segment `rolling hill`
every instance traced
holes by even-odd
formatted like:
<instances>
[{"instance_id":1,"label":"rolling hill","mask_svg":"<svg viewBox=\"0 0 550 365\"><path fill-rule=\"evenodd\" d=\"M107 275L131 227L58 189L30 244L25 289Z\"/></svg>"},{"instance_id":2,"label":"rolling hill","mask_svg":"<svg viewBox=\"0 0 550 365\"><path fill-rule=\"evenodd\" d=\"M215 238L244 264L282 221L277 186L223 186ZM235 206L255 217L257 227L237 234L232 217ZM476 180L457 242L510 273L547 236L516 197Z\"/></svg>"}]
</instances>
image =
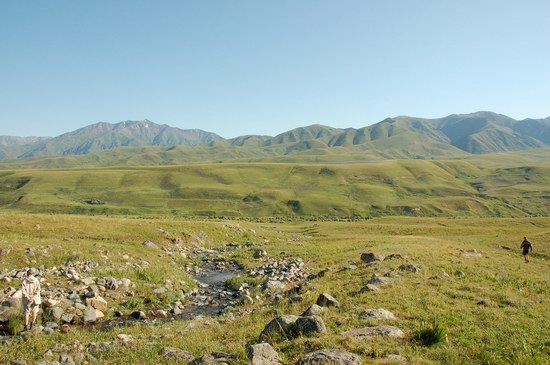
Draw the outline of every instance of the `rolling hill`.
<instances>
[{"instance_id":1,"label":"rolling hill","mask_svg":"<svg viewBox=\"0 0 550 365\"><path fill-rule=\"evenodd\" d=\"M404 116L389 118L367 127L357 129L351 128L341 129L317 124L293 129L273 137L260 135L248 135L225 140L216 134L199 130L184 130L154 123L147 120L121 122L116 124L98 123L49 139L43 138L27 139L20 137L0 137L0 159L25 159L41 157L84 155L126 147L163 146L169 147L194 146L191 150L181 150L187 157L187 161L211 161L221 159L264 157L288 157L296 155L353 155L356 160L362 155L367 159L422 159L459 157L468 155L495 152L517 151L550 146L550 118L517 120L491 112L478 112L469 114L454 114L443 118L429 119ZM147 161L164 160L155 155L163 155L169 148L147 149ZM143 154L142 148L133 151L125 150L121 154ZM95 160L102 159L96 156Z\"/></svg>"}]
</instances>

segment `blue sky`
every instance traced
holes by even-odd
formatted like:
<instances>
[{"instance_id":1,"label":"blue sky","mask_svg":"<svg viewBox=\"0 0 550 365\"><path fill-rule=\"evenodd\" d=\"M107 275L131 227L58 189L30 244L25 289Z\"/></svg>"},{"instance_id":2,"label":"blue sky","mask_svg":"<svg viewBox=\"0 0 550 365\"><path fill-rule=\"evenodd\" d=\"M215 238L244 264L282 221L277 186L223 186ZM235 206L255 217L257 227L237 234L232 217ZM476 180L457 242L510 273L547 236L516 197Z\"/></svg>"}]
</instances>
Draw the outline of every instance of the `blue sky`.
<instances>
[{"instance_id":1,"label":"blue sky","mask_svg":"<svg viewBox=\"0 0 550 365\"><path fill-rule=\"evenodd\" d=\"M276 134L292 128L318 123L339 127L364 127L390 116L407 115L434 117L489 109L518 119L550 117L550 0L513 1L387 0L382 1L320 0L207 0L185 1L96 0L0 1L0 135L56 135L100 121L110 122L147 119L181 128L200 128L228 137L246 134Z\"/></svg>"}]
</instances>

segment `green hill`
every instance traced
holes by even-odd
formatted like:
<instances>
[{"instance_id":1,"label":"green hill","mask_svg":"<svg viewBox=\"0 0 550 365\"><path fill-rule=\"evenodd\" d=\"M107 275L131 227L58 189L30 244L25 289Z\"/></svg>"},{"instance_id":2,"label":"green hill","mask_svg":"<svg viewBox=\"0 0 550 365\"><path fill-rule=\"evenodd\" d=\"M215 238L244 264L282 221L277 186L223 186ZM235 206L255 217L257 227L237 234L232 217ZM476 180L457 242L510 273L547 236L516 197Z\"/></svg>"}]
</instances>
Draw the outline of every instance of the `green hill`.
<instances>
[{"instance_id":1,"label":"green hill","mask_svg":"<svg viewBox=\"0 0 550 365\"><path fill-rule=\"evenodd\" d=\"M0 174L0 205L3 209L39 212L154 214L257 217L274 216L330 216L334 217L396 215L443 216L508 216L547 215L550 211L550 166L548 162L548 149L519 156L510 154L487 155L449 160L404 160L345 163L279 163L257 162L196 164L178 166L53 169L29 169L3 170ZM103 203L96 205L90 201L98 201Z\"/></svg>"}]
</instances>

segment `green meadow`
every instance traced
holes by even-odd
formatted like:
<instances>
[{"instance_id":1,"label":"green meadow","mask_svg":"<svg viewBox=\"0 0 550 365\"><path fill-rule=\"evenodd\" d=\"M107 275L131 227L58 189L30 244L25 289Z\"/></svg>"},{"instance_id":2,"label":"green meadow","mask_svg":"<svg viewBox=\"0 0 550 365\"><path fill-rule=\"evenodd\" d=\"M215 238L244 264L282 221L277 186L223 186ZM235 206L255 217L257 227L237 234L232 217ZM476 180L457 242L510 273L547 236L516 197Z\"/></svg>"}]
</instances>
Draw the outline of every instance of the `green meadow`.
<instances>
[{"instance_id":1,"label":"green meadow","mask_svg":"<svg viewBox=\"0 0 550 365\"><path fill-rule=\"evenodd\" d=\"M93 355L102 364L159 364L168 362L162 355L162 348L169 346L181 348L197 357L216 350L236 354L238 363L246 363L245 345L256 342L263 327L277 315L302 313L322 292L330 293L341 302L341 308L331 308L322 315L327 327L326 334L273 341L273 345L287 364L295 363L305 353L324 348L340 348L359 354L367 364L376 363L387 354L400 354L412 364L547 364L550 359L550 218L459 218L385 217L356 222L286 222L282 223L240 222L220 220L187 220L175 218L129 218L11 213L4 212L0 217L0 235L3 247L12 247L11 253L0 257L0 269L43 264L48 267L61 264L67 260L86 259L99 263L95 273L109 272L129 277L146 289L148 280L161 282L167 278L193 285L181 267L185 262L142 246L141 241L152 240L163 248L171 248L170 236L182 236L186 245L193 245L193 237L200 236L204 247L215 249L234 243L253 245L226 254L220 259L239 263L246 269L262 264L252 257L252 247L264 247L270 257L302 257L307 271L314 273L329 268L326 275L311 281L300 302L287 299L271 302L263 298L234 309L231 316L214 317L149 325L139 325L103 330L74 325L68 333L36 334L1 347L0 364L20 359L33 363L48 358L45 353L59 344L66 344L116 341L116 336L121 333L132 336L133 341L126 345L120 344ZM376 323L359 319L360 312L369 308L384 308L393 312L398 320L384 323L399 327L405 332L406 338L361 340L343 337L340 332ZM422 324L435 322L445 331L445 340L428 346L414 339ZM374 273L381 275L391 272L394 283L378 292L360 292L362 288ZM376 252L385 255L397 253L403 256L402 260L378 262L370 265L360 262L362 252ZM519 244L524 235L528 236L535 248L531 263L525 265L519 251ZM147 275L125 266L124 253L130 253L133 261L148 260L152 267ZM398 270L401 263L417 264L422 270L416 273ZM474 249L481 257L469 257L462 254ZM33 248L35 255L28 261L26 248Z\"/></svg>"},{"instance_id":2,"label":"green meadow","mask_svg":"<svg viewBox=\"0 0 550 365\"><path fill-rule=\"evenodd\" d=\"M390 215L455 217L482 216L514 217L548 215L550 208L550 167L545 149L534 152L496 154L446 160L393 160L334 163L290 163L237 161L226 163L199 163L169 166L95 167L40 169L10 168L8 163L0 173L0 209L11 211L79 214L170 215L185 217L226 217L241 218L270 217L365 218Z\"/></svg>"},{"instance_id":3,"label":"green meadow","mask_svg":"<svg viewBox=\"0 0 550 365\"><path fill-rule=\"evenodd\" d=\"M59 267L69 262L89 260L97 264L90 276L128 278L134 283L134 297L109 299L108 321L119 311L126 315L137 309L152 311L165 308L178 299L177 291L191 292L198 286L184 267L198 263L192 255L174 255L174 238L181 239L184 250L216 250L216 261L236 263L247 271L265 263L253 258L254 248L265 248L270 259L302 257L309 273L325 272L324 276L309 280L299 299L284 297L274 301L256 290L252 303L241 303L220 316L103 328L73 324L67 333L31 334L1 345L0 364L23 359L30 363L57 359L56 346L82 344L99 364L136 364L187 363L163 356L165 347L177 347L197 357L218 350L236 355L236 363L248 363L245 346L258 342L259 333L270 320L284 314L300 315L323 291L332 294L342 305L322 313L327 333L271 341L285 364L294 364L306 353L325 348L345 349L361 356L365 364L383 363L385 355L400 354L411 364L548 364L550 360L550 166L545 149L512 154L500 153L440 160L359 160L350 155L297 155L281 160L276 157L210 162L180 163L175 158L170 165L152 166L158 154L151 154L151 165L140 160L135 166L113 167L89 164L79 167L16 166L5 163L0 171L0 248L10 249L0 257L0 270L8 271L29 266ZM341 332L380 323L402 328L405 338L357 339L343 336ZM396 314L397 320L377 322L359 318L364 309L384 308ZM374 274L392 277L393 283L377 292L361 291ZM359 257L365 252L402 255L400 259L364 264ZM518 245L526 234L535 247L530 264L524 264ZM169 281L171 290L160 296L153 290ZM244 273L232 282L260 283ZM398 269L404 263L421 267L418 273ZM2 280L0 289L19 285L18 280ZM132 336L126 345L116 339L119 334ZM155 250L142 244L147 239L160 246ZM112 343L100 351L90 343ZM58 277L44 278L60 286ZM422 338L437 334L433 343ZM71 161L63 158L40 161Z\"/></svg>"}]
</instances>

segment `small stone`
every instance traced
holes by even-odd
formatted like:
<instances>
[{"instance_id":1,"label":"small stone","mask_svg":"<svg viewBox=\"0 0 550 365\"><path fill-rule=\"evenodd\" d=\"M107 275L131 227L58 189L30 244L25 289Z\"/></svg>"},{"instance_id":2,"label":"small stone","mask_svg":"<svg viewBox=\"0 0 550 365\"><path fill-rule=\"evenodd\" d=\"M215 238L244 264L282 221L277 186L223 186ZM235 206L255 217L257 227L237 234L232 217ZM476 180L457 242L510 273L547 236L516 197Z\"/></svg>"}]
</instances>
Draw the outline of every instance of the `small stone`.
<instances>
[{"instance_id":1,"label":"small stone","mask_svg":"<svg viewBox=\"0 0 550 365\"><path fill-rule=\"evenodd\" d=\"M142 320L148 319L147 318L146 314L142 311L133 311L130 316L135 319Z\"/></svg>"},{"instance_id":2,"label":"small stone","mask_svg":"<svg viewBox=\"0 0 550 365\"><path fill-rule=\"evenodd\" d=\"M267 255L267 253L265 249L256 249L254 252L253 256L256 260L257 259L268 256Z\"/></svg>"},{"instance_id":3,"label":"small stone","mask_svg":"<svg viewBox=\"0 0 550 365\"><path fill-rule=\"evenodd\" d=\"M103 298L100 296L96 296L98 297L86 299L86 305L90 306L101 311L106 311L108 306L107 301Z\"/></svg>"},{"instance_id":4,"label":"small stone","mask_svg":"<svg viewBox=\"0 0 550 365\"><path fill-rule=\"evenodd\" d=\"M132 343L133 339L131 335L122 334L118 334L116 337L116 339L125 345L128 345L131 341Z\"/></svg>"},{"instance_id":5,"label":"small stone","mask_svg":"<svg viewBox=\"0 0 550 365\"><path fill-rule=\"evenodd\" d=\"M396 319L395 315L391 312L382 308L377 308L379 309L368 309L364 311L360 314L360 318L363 319L386 320L394 320Z\"/></svg>"},{"instance_id":6,"label":"small stone","mask_svg":"<svg viewBox=\"0 0 550 365\"><path fill-rule=\"evenodd\" d=\"M282 361L280 357L270 344L266 343L259 343L261 344L250 345L247 347L246 352L250 360L252 365L281 365Z\"/></svg>"},{"instance_id":7,"label":"small stone","mask_svg":"<svg viewBox=\"0 0 550 365\"><path fill-rule=\"evenodd\" d=\"M316 304L322 307L339 307L340 305L338 301L328 293L321 293L316 302Z\"/></svg>"},{"instance_id":8,"label":"small stone","mask_svg":"<svg viewBox=\"0 0 550 365\"><path fill-rule=\"evenodd\" d=\"M324 307L322 307L316 304L313 304L305 310L302 316L319 316L327 309Z\"/></svg>"},{"instance_id":9,"label":"small stone","mask_svg":"<svg viewBox=\"0 0 550 365\"><path fill-rule=\"evenodd\" d=\"M420 267L412 264L404 264L400 266L399 267L400 270L408 271L416 273L421 271Z\"/></svg>"},{"instance_id":10,"label":"small stone","mask_svg":"<svg viewBox=\"0 0 550 365\"><path fill-rule=\"evenodd\" d=\"M354 337L359 338L384 337L390 337L401 338L405 337L405 336L402 330L396 327L390 326L378 326L374 327L368 327L352 330L347 331L340 333L344 336Z\"/></svg>"},{"instance_id":11,"label":"small stone","mask_svg":"<svg viewBox=\"0 0 550 365\"><path fill-rule=\"evenodd\" d=\"M150 248L154 249L158 249L159 248L158 245L153 242L149 240L147 240L143 242L143 245Z\"/></svg>"},{"instance_id":12,"label":"small stone","mask_svg":"<svg viewBox=\"0 0 550 365\"><path fill-rule=\"evenodd\" d=\"M362 288L361 291L362 292L378 292L381 290L376 285L370 284L368 284Z\"/></svg>"},{"instance_id":13,"label":"small stone","mask_svg":"<svg viewBox=\"0 0 550 365\"><path fill-rule=\"evenodd\" d=\"M384 286L389 285L393 283L393 281L391 278L382 276L377 276L379 275L374 274L367 284L369 284L377 286Z\"/></svg>"},{"instance_id":14,"label":"small stone","mask_svg":"<svg viewBox=\"0 0 550 365\"><path fill-rule=\"evenodd\" d=\"M164 310L157 310L153 311L153 316L157 318L168 318L168 312L167 312Z\"/></svg>"},{"instance_id":15,"label":"small stone","mask_svg":"<svg viewBox=\"0 0 550 365\"><path fill-rule=\"evenodd\" d=\"M298 361L297 365L362 365L362 359L357 355L343 350L335 349L322 349L305 355L302 359Z\"/></svg>"},{"instance_id":16,"label":"small stone","mask_svg":"<svg viewBox=\"0 0 550 365\"><path fill-rule=\"evenodd\" d=\"M164 347L162 350L162 354L164 357L173 359L182 360L185 362L190 362L194 360L194 357L188 352L178 348L172 347Z\"/></svg>"},{"instance_id":17,"label":"small stone","mask_svg":"<svg viewBox=\"0 0 550 365\"><path fill-rule=\"evenodd\" d=\"M83 312L83 318L82 318L84 322L94 322L97 320L97 316L96 309L90 306L87 306L85 310Z\"/></svg>"},{"instance_id":18,"label":"small stone","mask_svg":"<svg viewBox=\"0 0 550 365\"><path fill-rule=\"evenodd\" d=\"M371 252L367 253L365 253L361 254L361 260L366 263L370 263L378 261L382 261L384 260L384 256L383 255Z\"/></svg>"}]
</instances>

